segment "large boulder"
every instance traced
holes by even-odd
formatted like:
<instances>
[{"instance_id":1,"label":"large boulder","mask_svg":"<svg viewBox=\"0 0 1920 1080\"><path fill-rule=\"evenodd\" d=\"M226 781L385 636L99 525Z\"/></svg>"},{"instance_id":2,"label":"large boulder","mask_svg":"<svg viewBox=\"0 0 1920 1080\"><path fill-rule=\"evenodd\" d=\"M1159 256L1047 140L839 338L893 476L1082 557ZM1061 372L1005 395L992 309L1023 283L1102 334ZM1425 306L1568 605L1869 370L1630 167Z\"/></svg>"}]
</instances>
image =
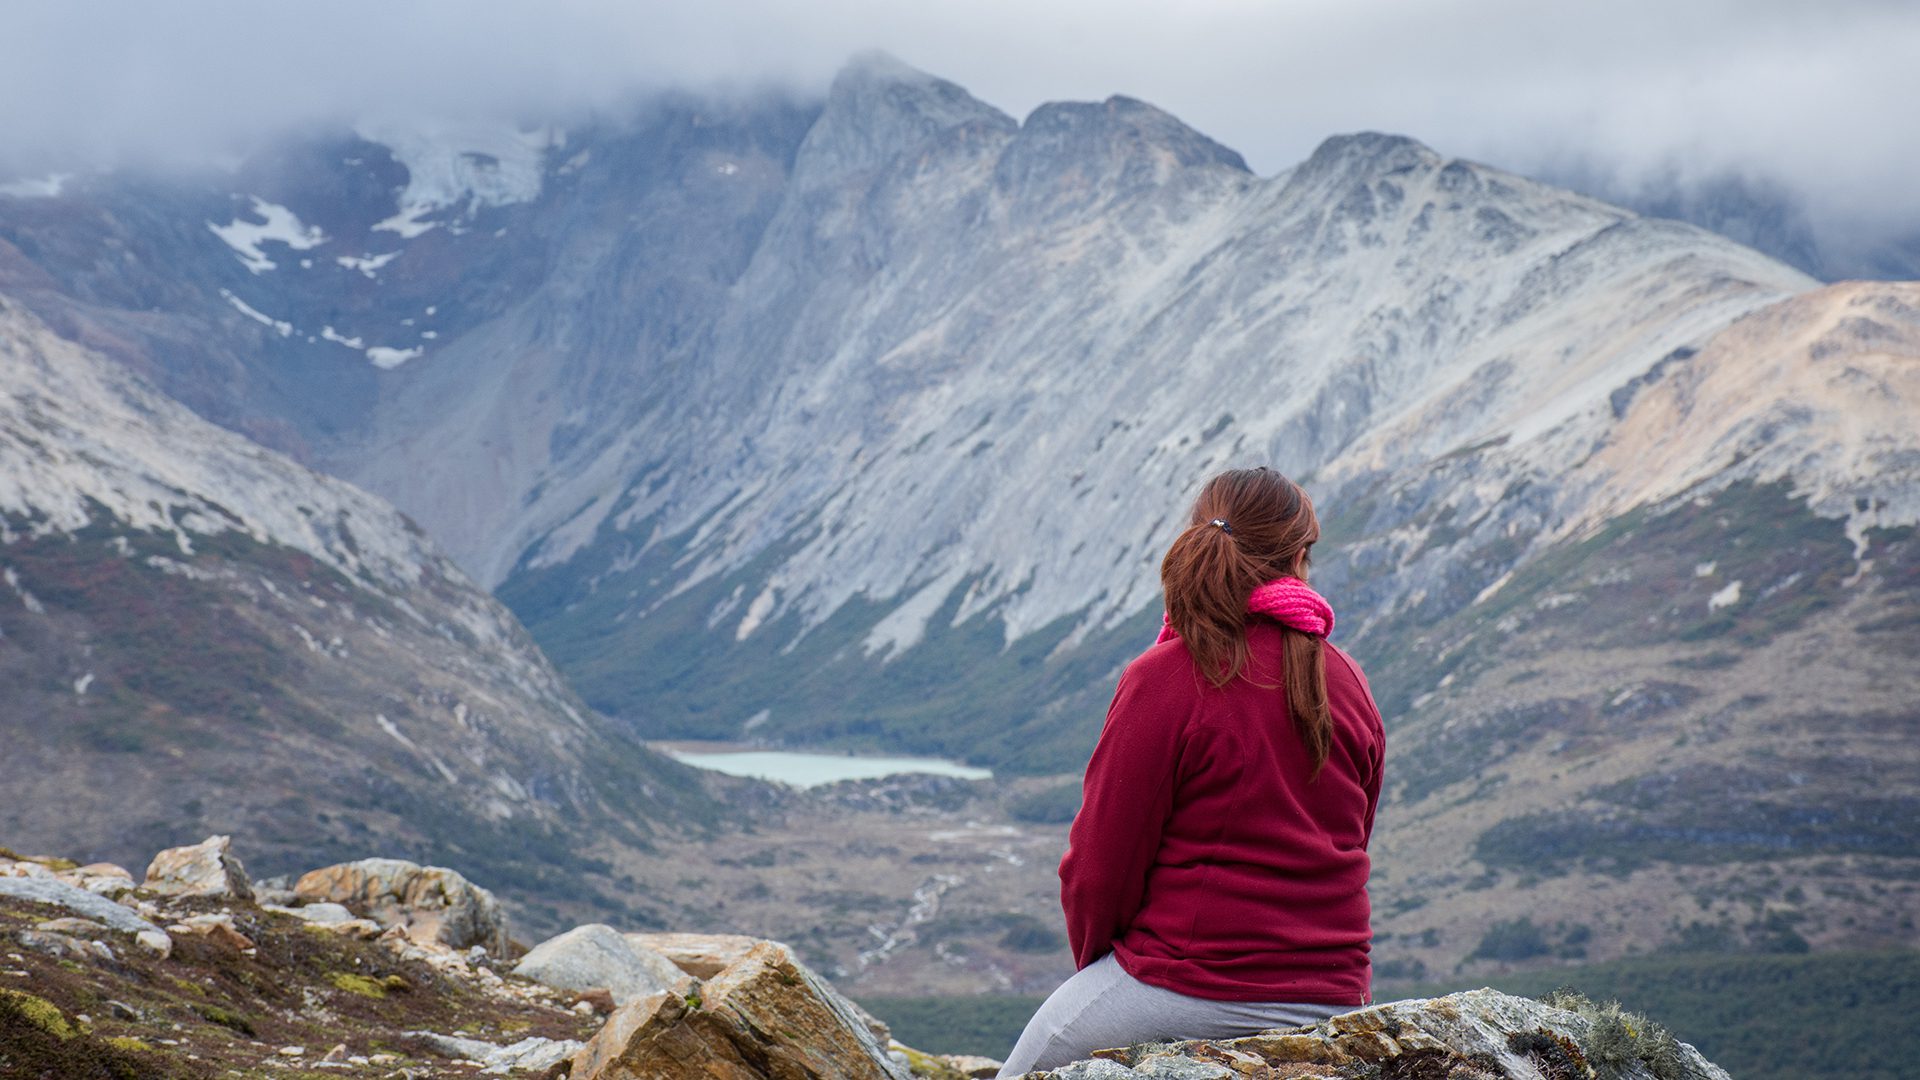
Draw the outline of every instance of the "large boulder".
<instances>
[{"instance_id":1,"label":"large boulder","mask_svg":"<svg viewBox=\"0 0 1920 1080\"><path fill-rule=\"evenodd\" d=\"M1658 1025L1621 1011L1616 1004L1597 1005L1575 995L1556 996L1551 1004L1483 989L1439 998L1393 1002L1341 1014L1312 1027L1278 1030L1238 1039L1147 1044L1097 1052L1093 1058L1028 1076L1050 1080L1217 1080L1253 1076L1284 1076L1294 1080L1347 1080L1362 1076L1418 1077L1451 1080L1578 1080L1598 1076L1624 1080L1729 1080L1726 1073Z\"/></svg>"},{"instance_id":2,"label":"large boulder","mask_svg":"<svg viewBox=\"0 0 1920 1080\"><path fill-rule=\"evenodd\" d=\"M295 883L293 892L303 903L337 903L386 927L401 927L410 939L423 945L437 944L459 949L480 945L499 955L507 947L507 925L495 896L452 869L426 866L398 859L373 858L331 866L308 872Z\"/></svg>"},{"instance_id":3,"label":"large boulder","mask_svg":"<svg viewBox=\"0 0 1920 1080\"><path fill-rule=\"evenodd\" d=\"M889 1055L885 1042L875 1037L859 1011L795 958L787 945L763 941L692 994L662 990L617 1009L598 1034L574 1059L572 1080L661 1080L672 1077L751 1078L778 1077L790 1080L908 1080L909 1072Z\"/></svg>"},{"instance_id":4,"label":"large boulder","mask_svg":"<svg viewBox=\"0 0 1920 1080\"><path fill-rule=\"evenodd\" d=\"M608 990L616 1007L637 998L692 983L688 976L670 960L659 953L633 943L629 937L601 923L577 927L540 944L523 956L513 973L556 989L584 992L599 989Z\"/></svg>"},{"instance_id":5,"label":"large boulder","mask_svg":"<svg viewBox=\"0 0 1920 1080\"><path fill-rule=\"evenodd\" d=\"M241 862L230 853L231 837L217 834L195 845L163 850L150 862L142 888L165 895L223 897L251 901L254 897L251 883Z\"/></svg>"}]
</instances>

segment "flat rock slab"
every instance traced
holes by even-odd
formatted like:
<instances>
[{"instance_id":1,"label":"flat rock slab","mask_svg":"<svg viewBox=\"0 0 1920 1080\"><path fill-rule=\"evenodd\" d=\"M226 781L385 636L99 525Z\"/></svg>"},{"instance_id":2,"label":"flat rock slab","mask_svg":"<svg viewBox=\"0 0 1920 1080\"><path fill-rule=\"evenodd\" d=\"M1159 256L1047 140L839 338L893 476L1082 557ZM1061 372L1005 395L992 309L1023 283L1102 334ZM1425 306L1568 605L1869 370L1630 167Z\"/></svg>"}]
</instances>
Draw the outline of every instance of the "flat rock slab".
<instances>
[{"instance_id":1,"label":"flat rock slab","mask_svg":"<svg viewBox=\"0 0 1920 1080\"><path fill-rule=\"evenodd\" d=\"M478 1040L423 1031L413 1031L406 1034L420 1038L448 1057L479 1062L484 1074L502 1074L512 1071L544 1072L569 1059L581 1049L584 1044L571 1040L558 1040L541 1037L530 1037L510 1045L502 1046Z\"/></svg>"},{"instance_id":2,"label":"flat rock slab","mask_svg":"<svg viewBox=\"0 0 1920 1080\"><path fill-rule=\"evenodd\" d=\"M589 924L575 928L539 944L521 959L513 973L556 989L583 992L606 989L617 1007L638 998L691 983L689 976L662 954L638 945L612 927L601 924Z\"/></svg>"},{"instance_id":3,"label":"flat rock slab","mask_svg":"<svg viewBox=\"0 0 1920 1080\"><path fill-rule=\"evenodd\" d=\"M688 974L700 979L711 978L747 955L761 939L743 935L683 933L629 933L624 935L629 942L664 956Z\"/></svg>"},{"instance_id":4,"label":"flat rock slab","mask_svg":"<svg viewBox=\"0 0 1920 1080\"><path fill-rule=\"evenodd\" d=\"M48 877L0 877L0 895L61 906L82 916L97 920L112 929L137 934L145 931L160 932L159 927L118 903L89 891Z\"/></svg>"}]
</instances>

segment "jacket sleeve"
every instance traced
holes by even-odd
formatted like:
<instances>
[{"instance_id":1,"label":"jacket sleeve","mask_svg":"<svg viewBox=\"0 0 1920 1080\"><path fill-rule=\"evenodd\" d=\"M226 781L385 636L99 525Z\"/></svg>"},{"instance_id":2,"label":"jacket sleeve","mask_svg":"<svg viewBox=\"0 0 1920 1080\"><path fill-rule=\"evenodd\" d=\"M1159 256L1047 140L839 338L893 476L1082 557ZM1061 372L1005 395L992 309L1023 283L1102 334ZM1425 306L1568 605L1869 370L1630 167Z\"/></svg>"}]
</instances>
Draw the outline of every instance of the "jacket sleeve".
<instances>
[{"instance_id":1,"label":"jacket sleeve","mask_svg":"<svg viewBox=\"0 0 1920 1080\"><path fill-rule=\"evenodd\" d=\"M1169 690L1140 677L1138 661L1123 673L1085 776L1082 805L1071 827L1068 849L1060 867L1062 904L1076 968L1083 968L1107 954L1139 910L1173 800L1186 708Z\"/></svg>"}]
</instances>

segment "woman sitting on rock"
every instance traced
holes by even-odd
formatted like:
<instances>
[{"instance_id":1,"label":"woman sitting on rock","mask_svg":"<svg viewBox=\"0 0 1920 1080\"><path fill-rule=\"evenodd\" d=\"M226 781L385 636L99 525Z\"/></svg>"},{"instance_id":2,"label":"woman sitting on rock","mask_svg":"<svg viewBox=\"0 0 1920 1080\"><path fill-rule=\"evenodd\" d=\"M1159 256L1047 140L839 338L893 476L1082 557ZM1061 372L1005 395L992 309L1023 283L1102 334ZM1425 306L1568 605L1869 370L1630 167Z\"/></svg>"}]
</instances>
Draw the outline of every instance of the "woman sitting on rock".
<instances>
[{"instance_id":1,"label":"woman sitting on rock","mask_svg":"<svg viewBox=\"0 0 1920 1080\"><path fill-rule=\"evenodd\" d=\"M1125 668L1085 775L1083 799L1060 870L1063 905L1078 972L1051 995L1027 1026L1000 1075L1006 1078L1075 1061L1098 1049L1162 1040L1232 1037L1314 1022L1370 1001L1368 843L1381 784L1384 738L1380 716L1359 666L1327 640L1334 612L1304 581L1319 525L1303 490L1273 469L1224 472L1207 483L1161 566L1167 618L1157 643Z\"/></svg>"}]
</instances>

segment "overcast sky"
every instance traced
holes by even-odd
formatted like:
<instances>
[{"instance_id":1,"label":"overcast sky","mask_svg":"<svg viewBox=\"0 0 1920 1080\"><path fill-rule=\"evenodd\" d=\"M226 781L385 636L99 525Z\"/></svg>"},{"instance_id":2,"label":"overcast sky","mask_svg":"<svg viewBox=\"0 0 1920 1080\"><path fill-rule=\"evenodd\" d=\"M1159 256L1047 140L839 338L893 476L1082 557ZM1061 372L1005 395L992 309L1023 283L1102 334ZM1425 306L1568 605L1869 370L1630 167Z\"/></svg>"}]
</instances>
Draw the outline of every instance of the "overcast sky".
<instances>
[{"instance_id":1,"label":"overcast sky","mask_svg":"<svg viewBox=\"0 0 1920 1080\"><path fill-rule=\"evenodd\" d=\"M1567 0L1153 0L697 0L688 4L621 0L334 0L271 4L182 0L12 0L0 9L0 160L10 172L78 161L195 159L289 128L380 114L532 116L611 104L654 87L783 86L818 93L849 54L880 47L1020 117L1042 101L1126 94L1151 101L1245 155L1257 172L1272 173L1302 158L1327 134L1371 128L1414 135L1443 151L1526 171L1582 159L1632 178L1672 168L1690 176L1737 170L1781 180L1825 216L1920 222L1920 3L1913 0Z\"/></svg>"}]
</instances>

